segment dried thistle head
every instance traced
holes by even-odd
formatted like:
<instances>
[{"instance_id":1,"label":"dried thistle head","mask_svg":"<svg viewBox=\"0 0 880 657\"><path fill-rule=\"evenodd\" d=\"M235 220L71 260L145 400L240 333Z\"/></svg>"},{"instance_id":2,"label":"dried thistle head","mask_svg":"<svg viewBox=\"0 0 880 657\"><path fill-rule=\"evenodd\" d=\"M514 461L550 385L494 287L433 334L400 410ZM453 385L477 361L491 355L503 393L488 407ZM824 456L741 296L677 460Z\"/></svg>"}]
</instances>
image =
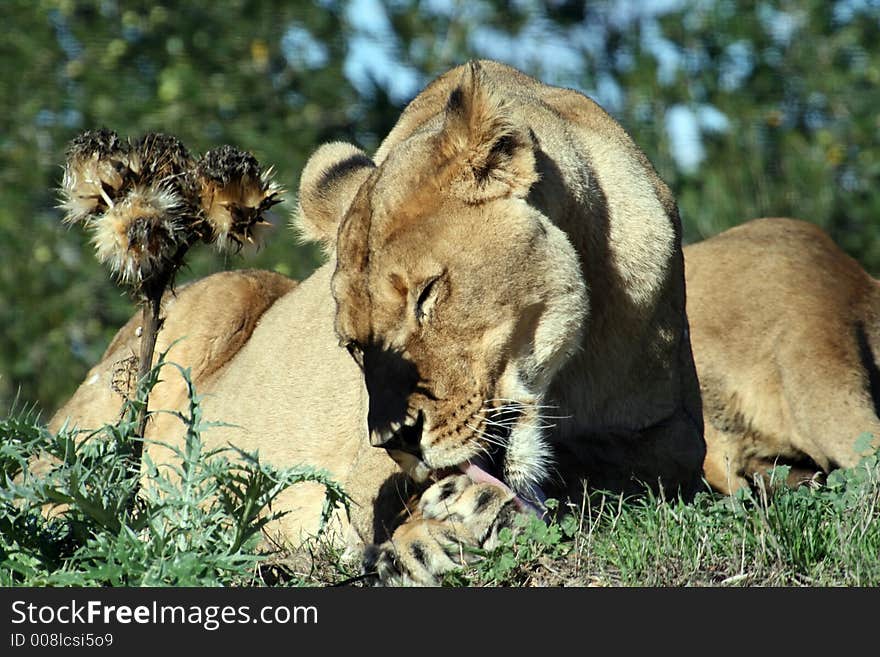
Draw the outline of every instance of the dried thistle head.
<instances>
[{"instance_id":1,"label":"dried thistle head","mask_svg":"<svg viewBox=\"0 0 880 657\"><path fill-rule=\"evenodd\" d=\"M114 199L126 183L127 163L130 147L128 143L119 139L115 132L103 128L84 132L71 141L68 147L61 189L61 201L60 206L66 213L64 221L68 223L75 223L85 221L91 216L105 211L114 204Z\"/></svg>"},{"instance_id":2,"label":"dried thistle head","mask_svg":"<svg viewBox=\"0 0 880 657\"><path fill-rule=\"evenodd\" d=\"M153 282L163 285L175 275L188 248L196 241L216 242L222 247L254 242L262 228L270 225L262 219L263 212L280 201L280 188L271 181L271 170L263 172L253 155L228 146L210 151L197 163L179 139L163 133L149 133L136 140L122 140L113 132L104 129L82 133L70 143L62 188L62 207L68 212L64 220L70 223L82 221L91 232L98 259L107 264L119 280L148 295Z\"/></svg>"},{"instance_id":3,"label":"dried thistle head","mask_svg":"<svg viewBox=\"0 0 880 657\"><path fill-rule=\"evenodd\" d=\"M122 142L114 135L102 140L88 132L72 141L70 162L78 162L87 156L101 172L107 168L104 163L111 162L114 176L105 184L100 197L102 202L90 207L86 224L93 234L92 239L99 261L106 263L118 279L139 289L151 278L171 278L180 265L187 246L201 237L199 212L193 174L195 162L178 138L158 133L150 133L133 142Z\"/></svg>"},{"instance_id":4,"label":"dried thistle head","mask_svg":"<svg viewBox=\"0 0 880 657\"><path fill-rule=\"evenodd\" d=\"M175 192L178 196L181 204L178 214L180 219L192 233L192 242L201 238L205 229L201 224L198 188L195 175L196 161L181 141L172 135L160 133L147 133L132 144L128 162L130 170L139 182L155 186L160 185Z\"/></svg>"},{"instance_id":5,"label":"dried thistle head","mask_svg":"<svg viewBox=\"0 0 880 657\"><path fill-rule=\"evenodd\" d=\"M147 133L134 142L131 147L128 165L132 172L142 180L159 181L165 184L175 184L194 168L195 162L192 156L182 142L174 136L162 133Z\"/></svg>"},{"instance_id":6,"label":"dried thistle head","mask_svg":"<svg viewBox=\"0 0 880 657\"><path fill-rule=\"evenodd\" d=\"M262 171L255 157L249 153L227 145L206 152L199 162L195 171L202 213L210 228L204 240L217 243L221 250L234 244L239 248L245 243L258 242L262 230L270 225L263 217L264 212L282 200L280 195L283 191L272 179L272 168Z\"/></svg>"},{"instance_id":7,"label":"dried thistle head","mask_svg":"<svg viewBox=\"0 0 880 657\"><path fill-rule=\"evenodd\" d=\"M113 273L121 282L138 286L155 276L169 276L179 267L182 252L190 242L191 234L187 224L187 206L178 192L164 183L136 184L109 209L91 222L93 233L92 241L99 261L108 265Z\"/></svg>"}]
</instances>

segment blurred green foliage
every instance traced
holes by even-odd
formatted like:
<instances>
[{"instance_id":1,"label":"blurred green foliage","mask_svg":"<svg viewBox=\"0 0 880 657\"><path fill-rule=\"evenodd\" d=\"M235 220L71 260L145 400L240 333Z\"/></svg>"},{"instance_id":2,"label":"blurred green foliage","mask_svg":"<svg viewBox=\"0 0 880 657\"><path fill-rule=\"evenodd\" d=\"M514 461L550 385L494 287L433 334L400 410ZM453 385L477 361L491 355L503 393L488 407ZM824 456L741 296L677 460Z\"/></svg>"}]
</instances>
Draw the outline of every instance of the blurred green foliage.
<instances>
[{"instance_id":1,"label":"blurred green foliage","mask_svg":"<svg viewBox=\"0 0 880 657\"><path fill-rule=\"evenodd\" d=\"M821 0L761 2L751 1L690 2L686 10L662 18L662 31L667 39L682 46L683 67L668 84L661 84L643 55L619 80L630 92L623 119L675 192L686 224L686 236L695 241L747 219L762 216L796 216L822 225L839 244L875 273L880 271L880 125L876 108L880 105L880 4ZM708 124L704 129L705 160L693 171L676 170L663 143L662 123L641 117L661 116L676 104L692 107L698 113L709 106L721 112L729 123L726 130L714 132ZM847 7L861 7L861 11L847 12Z\"/></svg>"},{"instance_id":2,"label":"blurred green foliage","mask_svg":"<svg viewBox=\"0 0 880 657\"><path fill-rule=\"evenodd\" d=\"M197 154L227 142L249 150L265 165L275 165L277 180L290 191L296 188L297 174L314 145L335 137L353 137L355 94L350 85L340 83L343 49L339 14L314 7L298 9L296 3L239 1L219 4L205 0L183 3L21 0L3 3L9 37L0 44L0 265L0 408L7 406L19 387L25 399L38 401L48 412L67 396L105 347L116 328L132 313L133 305L95 261L82 231L64 229L55 203L66 143L81 130L103 125L125 136L160 130L173 133ZM292 250L293 238L286 230L288 202L274 217L281 229L257 257L223 259L206 248L193 255L190 277L229 267L253 266L270 268L300 278L315 265L315 250ZM309 32L321 46L324 58L306 57L296 43L282 49L283 39L293 25Z\"/></svg>"},{"instance_id":3,"label":"blurred green foliage","mask_svg":"<svg viewBox=\"0 0 880 657\"><path fill-rule=\"evenodd\" d=\"M434 76L473 56L489 56L516 65L549 82L579 88L599 100L633 135L677 195L688 241L698 240L755 216L790 215L817 222L873 273L880 271L880 119L880 4L874 0L689 0L644 2L548 0L359 0L187 2L92 0L8 0L2 5L7 37L0 44L0 340L0 413L17 394L50 412L70 393L134 307L96 262L84 234L61 226L56 196L66 143L79 131L104 125L126 136L161 130L177 135L197 154L226 142L252 151L263 165L273 165L288 202L275 213L276 233L258 254L224 258L205 248L196 251L181 281L225 268L263 266L301 279L318 263L317 250L300 246L286 226L301 169L308 155L323 141L345 138L371 151L395 121L406 100Z\"/></svg>"}]
</instances>

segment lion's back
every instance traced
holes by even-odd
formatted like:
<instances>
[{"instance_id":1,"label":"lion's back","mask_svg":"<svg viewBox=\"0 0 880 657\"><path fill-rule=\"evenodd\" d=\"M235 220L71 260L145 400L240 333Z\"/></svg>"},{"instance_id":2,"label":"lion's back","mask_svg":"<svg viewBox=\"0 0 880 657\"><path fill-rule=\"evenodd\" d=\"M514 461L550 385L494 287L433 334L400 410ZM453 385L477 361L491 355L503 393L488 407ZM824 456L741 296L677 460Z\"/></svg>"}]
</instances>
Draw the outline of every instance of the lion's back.
<instances>
[{"instance_id":1,"label":"lion's back","mask_svg":"<svg viewBox=\"0 0 880 657\"><path fill-rule=\"evenodd\" d=\"M810 339L815 350L822 343L835 344L840 335L850 332L854 316L875 304L880 296L877 286L856 261L844 254L820 228L808 222L783 218L766 218L748 222L706 241L685 247L688 314L693 324L692 337L697 343L717 333L725 334L725 340L717 342L717 348L729 349L732 357L778 348L780 340ZM698 363L711 357L712 352L698 349Z\"/></svg>"},{"instance_id":2,"label":"lion's back","mask_svg":"<svg viewBox=\"0 0 880 657\"><path fill-rule=\"evenodd\" d=\"M295 288L298 282L273 272L256 270L239 270L216 273L166 293L162 304L164 322L157 341L156 355L168 351L168 360L190 368L193 381L201 385L231 360L248 340L263 314L281 297ZM55 430L67 420L82 428L93 428L118 420L124 396L133 392L140 346L142 317L138 311L116 334L99 361L89 372L75 393L55 414L49 424ZM183 390L181 384L166 381L158 384L154 390L152 408L175 408ZM162 378L177 381L179 377L166 376Z\"/></svg>"},{"instance_id":3,"label":"lion's back","mask_svg":"<svg viewBox=\"0 0 880 657\"><path fill-rule=\"evenodd\" d=\"M684 248L691 338L702 393L708 452L705 469L710 484L725 492L747 484L752 471L763 471L778 459L809 472L854 464L859 459L853 448L858 435L869 430L880 437L880 391L876 360L880 352L880 286L818 227L804 221L782 218L766 218L747 222L712 238Z\"/></svg>"}]
</instances>

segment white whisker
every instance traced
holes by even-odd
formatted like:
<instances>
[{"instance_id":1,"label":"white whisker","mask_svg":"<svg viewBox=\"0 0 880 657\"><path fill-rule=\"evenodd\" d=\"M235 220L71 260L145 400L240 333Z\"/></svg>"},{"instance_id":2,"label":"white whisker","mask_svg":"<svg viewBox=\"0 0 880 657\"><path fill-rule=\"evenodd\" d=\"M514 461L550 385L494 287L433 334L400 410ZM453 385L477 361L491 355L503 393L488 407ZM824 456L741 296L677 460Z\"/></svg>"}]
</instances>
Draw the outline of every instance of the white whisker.
<instances>
[{"instance_id":1,"label":"white whisker","mask_svg":"<svg viewBox=\"0 0 880 657\"><path fill-rule=\"evenodd\" d=\"M466 423L465 427L466 426L474 432L476 436L488 443L504 448L507 448L507 443L493 436L487 434L481 430Z\"/></svg>"},{"instance_id":2,"label":"white whisker","mask_svg":"<svg viewBox=\"0 0 880 657\"><path fill-rule=\"evenodd\" d=\"M559 406L554 404L541 404L514 399L502 398L491 398L484 400L484 408L486 404L491 404L494 402L501 402L502 406L532 408L545 408L549 409L554 408L559 408Z\"/></svg>"},{"instance_id":3,"label":"white whisker","mask_svg":"<svg viewBox=\"0 0 880 657\"><path fill-rule=\"evenodd\" d=\"M474 412L473 417L485 423L490 426L502 428L510 428L514 425L542 429L550 429L556 427L556 423L549 422L545 422L546 420L563 419L567 419L572 416L555 416L539 415L533 420L521 420L513 419L506 421L500 421Z\"/></svg>"},{"instance_id":4,"label":"white whisker","mask_svg":"<svg viewBox=\"0 0 880 657\"><path fill-rule=\"evenodd\" d=\"M502 422L486 417L481 416L474 414L474 418L484 423L489 426L497 427L502 428L509 428L511 424L510 422Z\"/></svg>"}]
</instances>

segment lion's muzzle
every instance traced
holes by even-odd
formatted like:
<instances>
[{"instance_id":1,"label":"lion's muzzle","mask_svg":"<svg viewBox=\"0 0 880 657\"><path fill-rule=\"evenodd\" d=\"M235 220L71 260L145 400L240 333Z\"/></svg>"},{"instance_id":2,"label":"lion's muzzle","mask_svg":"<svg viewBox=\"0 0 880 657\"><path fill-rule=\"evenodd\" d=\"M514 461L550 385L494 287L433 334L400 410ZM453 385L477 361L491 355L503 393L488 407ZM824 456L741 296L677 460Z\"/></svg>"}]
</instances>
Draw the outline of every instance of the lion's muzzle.
<instances>
[{"instance_id":1,"label":"lion's muzzle","mask_svg":"<svg viewBox=\"0 0 880 657\"><path fill-rule=\"evenodd\" d=\"M385 448L387 450L392 450L404 452L420 458L422 454L420 445L424 424L424 413L420 410L412 420L409 416L404 417L403 421L392 421L386 424L378 426L370 426L370 441L372 446Z\"/></svg>"}]
</instances>

